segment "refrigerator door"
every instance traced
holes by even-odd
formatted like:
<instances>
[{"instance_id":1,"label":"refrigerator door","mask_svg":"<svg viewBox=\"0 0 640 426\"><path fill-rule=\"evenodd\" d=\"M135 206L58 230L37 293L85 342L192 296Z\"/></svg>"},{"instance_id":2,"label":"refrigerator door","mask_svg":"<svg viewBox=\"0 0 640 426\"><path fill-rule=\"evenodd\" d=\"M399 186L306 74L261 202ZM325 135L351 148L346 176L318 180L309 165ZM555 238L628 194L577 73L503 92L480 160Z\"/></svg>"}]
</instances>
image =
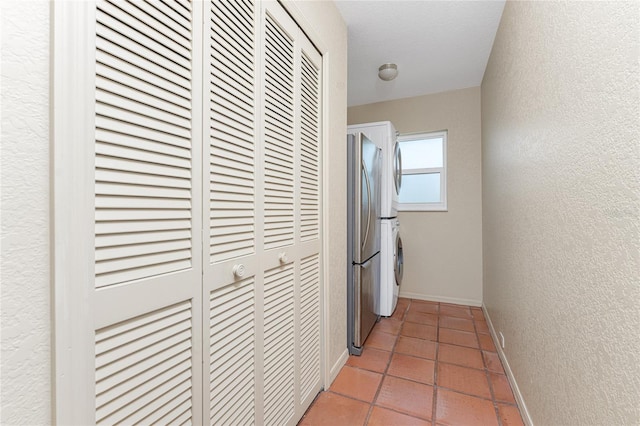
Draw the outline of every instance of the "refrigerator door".
<instances>
[{"instance_id":1,"label":"refrigerator door","mask_svg":"<svg viewBox=\"0 0 640 426\"><path fill-rule=\"evenodd\" d=\"M350 348L350 352L359 354L366 338L375 324L378 316L374 313L378 311L378 290L380 282L380 254L378 253L363 264L353 265L355 294L354 307L355 307L353 348Z\"/></svg>"},{"instance_id":2,"label":"refrigerator door","mask_svg":"<svg viewBox=\"0 0 640 426\"><path fill-rule=\"evenodd\" d=\"M348 310L348 344L350 354L361 355L362 346L377 319L380 276L380 218L381 150L363 134L348 134L348 162L349 166L348 177L348 251L350 267L347 296Z\"/></svg>"},{"instance_id":3,"label":"refrigerator door","mask_svg":"<svg viewBox=\"0 0 640 426\"><path fill-rule=\"evenodd\" d=\"M374 143L361 133L357 133L351 147L353 151L349 163L353 165L352 172L352 186L354 190L352 203L354 204L354 256L353 260L356 264L364 262L380 250L379 220L380 214L380 188L381 160L380 150Z\"/></svg>"}]
</instances>

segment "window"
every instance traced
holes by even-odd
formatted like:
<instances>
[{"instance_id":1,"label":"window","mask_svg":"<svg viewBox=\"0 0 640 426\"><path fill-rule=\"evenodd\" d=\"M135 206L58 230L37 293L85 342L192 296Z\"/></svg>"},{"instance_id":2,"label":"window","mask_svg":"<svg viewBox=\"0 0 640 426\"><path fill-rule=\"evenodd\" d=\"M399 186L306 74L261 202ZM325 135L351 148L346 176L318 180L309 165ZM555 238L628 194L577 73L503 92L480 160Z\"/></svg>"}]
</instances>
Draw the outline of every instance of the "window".
<instances>
[{"instance_id":1,"label":"window","mask_svg":"<svg viewBox=\"0 0 640 426\"><path fill-rule=\"evenodd\" d=\"M447 131L436 132L406 135L401 135L398 139L402 160L402 182L399 197L399 203L398 210L403 211L447 211L446 180L446 153Z\"/></svg>"}]
</instances>

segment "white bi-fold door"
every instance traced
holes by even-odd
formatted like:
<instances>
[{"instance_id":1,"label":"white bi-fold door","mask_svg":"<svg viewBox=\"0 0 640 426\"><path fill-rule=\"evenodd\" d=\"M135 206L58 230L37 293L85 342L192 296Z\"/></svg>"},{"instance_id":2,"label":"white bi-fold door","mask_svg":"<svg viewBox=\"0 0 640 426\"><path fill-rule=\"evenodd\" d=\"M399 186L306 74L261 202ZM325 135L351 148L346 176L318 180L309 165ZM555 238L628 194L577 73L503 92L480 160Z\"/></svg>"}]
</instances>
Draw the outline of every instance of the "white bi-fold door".
<instances>
[{"instance_id":1,"label":"white bi-fold door","mask_svg":"<svg viewBox=\"0 0 640 426\"><path fill-rule=\"evenodd\" d=\"M209 231L204 270L204 297L208 302L205 353L209 363L210 387L205 389L209 397L212 424L261 424L278 425L295 424L320 389L320 244L319 199L320 111L320 55L281 6L275 2L236 2L213 2L204 17L215 36L205 48L205 78L210 80L206 110L209 115L205 133L204 173L208 180L204 206L205 228Z\"/></svg>"},{"instance_id":2,"label":"white bi-fold door","mask_svg":"<svg viewBox=\"0 0 640 426\"><path fill-rule=\"evenodd\" d=\"M100 1L95 4L59 2L54 8L54 151L56 350L56 419L60 423L127 424L295 424L321 387L320 164L321 56L278 2L226 1Z\"/></svg>"}]
</instances>

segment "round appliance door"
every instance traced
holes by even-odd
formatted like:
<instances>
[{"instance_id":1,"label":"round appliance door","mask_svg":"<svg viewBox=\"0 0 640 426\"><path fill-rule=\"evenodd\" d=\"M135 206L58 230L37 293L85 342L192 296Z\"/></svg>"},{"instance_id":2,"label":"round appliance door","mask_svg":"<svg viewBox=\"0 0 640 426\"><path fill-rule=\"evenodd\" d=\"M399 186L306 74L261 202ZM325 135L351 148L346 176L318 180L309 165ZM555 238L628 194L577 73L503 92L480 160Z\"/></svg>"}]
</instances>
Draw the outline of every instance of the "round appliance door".
<instances>
[{"instance_id":1,"label":"round appliance door","mask_svg":"<svg viewBox=\"0 0 640 426\"><path fill-rule=\"evenodd\" d=\"M401 184L402 176L402 164L400 147L397 140L394 146L393 167L393 177L396 194L400 193Z\"/></svg>"},{"instance_id":2,"label":"round appliance door","mask_svg":"<svg viewBox=\"0 0 640 426\"><path fill-rule=\"evenodd\" d=\"M403 273L403 252L402 241L399 233L396 233L395 244L395 256L394 269L395 279L396 285L400 286L402 281Z\"/></svg>"}]
</instances>

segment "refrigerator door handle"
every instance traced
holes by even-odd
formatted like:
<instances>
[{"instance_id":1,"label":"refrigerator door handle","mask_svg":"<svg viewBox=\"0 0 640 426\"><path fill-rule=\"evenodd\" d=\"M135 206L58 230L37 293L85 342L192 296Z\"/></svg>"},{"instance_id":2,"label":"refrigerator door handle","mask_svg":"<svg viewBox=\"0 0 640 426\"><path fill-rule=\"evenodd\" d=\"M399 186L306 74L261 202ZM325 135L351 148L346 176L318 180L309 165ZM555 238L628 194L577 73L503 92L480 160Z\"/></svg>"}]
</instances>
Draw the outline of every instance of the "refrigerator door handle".
<instances>
[{"instance_id":1,"label":"refrigerator door handle","mask_svg":"<svg viewBox=\"0 0 640 426\"><path fill-rule=\"evenodd\" d=\"M372 258L370 258L370 259L363 263L358 265L361 268L365 269L369 267L372 261Z\"/></svg>"},{"instance_id":2,"label":"refrigerator door handle","mask_svg":"<svg viewBox=\"0 0 640 426\"><path fill-rule=\"evenodd\" d=\"M371 194L371 190L369 178L364 160L362 162L362 168L365 179L366 189L367 187L367 202L368 200L367 206L368 210L367 219L367 223L365 231L365 235L362 244L363 251L367 243L370 229L371 221L371 211L372 207Z\"/></svg>"}]
</instances>

